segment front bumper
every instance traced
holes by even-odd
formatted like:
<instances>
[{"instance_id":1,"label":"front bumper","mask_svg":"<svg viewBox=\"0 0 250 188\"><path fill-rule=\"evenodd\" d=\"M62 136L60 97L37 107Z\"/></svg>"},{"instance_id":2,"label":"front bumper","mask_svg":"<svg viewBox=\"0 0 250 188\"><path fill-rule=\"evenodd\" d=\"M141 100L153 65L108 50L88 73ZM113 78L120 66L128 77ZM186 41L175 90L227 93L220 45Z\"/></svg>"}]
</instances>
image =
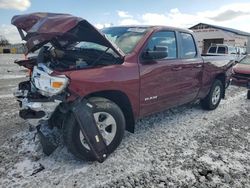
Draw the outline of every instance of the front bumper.
<instances>
[{"instance_id":1,"label":"front bumper","mask_svg":"<svg viewBox=\"0 0 250 188\"><path fill-rule=\"evenodd\" d=\"M232 84L235 85L242 87L247 87L249 90L250 86L250 79L248 78L242 78L234 77L233 75L232 80Z\"/></svg>"},{"instance_id":2,"label":"front bumper","mask_svg":"<svg viewBox=\"0 0 250 188\"><path fill-rule=\"evenodd\" d=\"M14 91L14 95L19 103L20 109L19 113L20 117L26 120L32 125L36 126L40 124L43 121L47 121L51 116L55 110L62 101L52 97L48 98L37 95L34 98L34 93L28 90L24 90L19 87L19 88L15 93Z\"/></svg>"}]
</instances>

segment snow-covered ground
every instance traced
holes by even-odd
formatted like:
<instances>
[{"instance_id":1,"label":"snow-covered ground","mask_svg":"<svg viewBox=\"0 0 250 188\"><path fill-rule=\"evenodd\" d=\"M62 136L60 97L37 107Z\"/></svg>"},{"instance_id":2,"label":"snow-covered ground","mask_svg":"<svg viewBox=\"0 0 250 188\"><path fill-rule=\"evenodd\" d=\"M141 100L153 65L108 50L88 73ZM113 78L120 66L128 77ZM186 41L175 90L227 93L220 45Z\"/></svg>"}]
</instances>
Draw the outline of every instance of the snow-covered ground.
<instances>
[{"instance_id":1,"label":"snow-covered ground","mask_svg":"<svg viewBox=\"0 0 250 188\"><path fill-rule=\"evenodd\" d=\"M33 138L36 131L28 129L27 123L18 117L18 106L10 94L17 83L22 79L25 72L19 68L15 68L9 65L11 70L15 70L15 76L5 76L10 72L4 73L2 68L0 71L4 74L0 78L0 132L0 140L2 145L0 149L0 187L81 187L179 187L250 187L250 101L246 99L246 89L233 86L230 86L226 94L226 99L222 101L219 107L213 111L205 111L200 108L199 104L182 106L144 118L137 121L135 134L126 133L120 146L104 163L81 161L74 158L62 144L51 156L45 156L42 152L37 138ZM0 68L3 60L11 62L14 58L6 55L0 57Z\"/></svg>"}]
</instances>

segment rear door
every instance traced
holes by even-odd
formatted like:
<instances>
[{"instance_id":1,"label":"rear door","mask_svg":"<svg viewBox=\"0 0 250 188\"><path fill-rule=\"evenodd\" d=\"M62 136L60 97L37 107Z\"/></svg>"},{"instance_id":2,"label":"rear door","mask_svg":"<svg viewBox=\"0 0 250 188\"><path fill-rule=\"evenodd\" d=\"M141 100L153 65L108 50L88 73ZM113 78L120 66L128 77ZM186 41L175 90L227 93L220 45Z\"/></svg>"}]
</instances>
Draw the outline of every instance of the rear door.
<instances>
[{"instance_id":1,"label":"rear door","mask_svg":"<svg viewBox=\"0 0 250 188\"><path fill-rule=\"evenodd\" d=\"M192 34L184 32L180 32L178 33L179 39L180 53L179 60L179 67L181 67L180 71L177 71L177 75L180 76L179 82L179 86L180 90L179 90L181 98L179 100L179 105L184 104L188 102L190 102L195 99L202 85L202 77L204 64L203 60L199 54L197 48L195 41Z\"/></svg>"},{"instance_id":2,"label":"rear door","mask_svg":"<svg viewBox=\"0 0 250 188\"><path fill-rule=\"evenodd\" d=\"M140 65L140 111L142 116L145 115L185 103L193 100L198 93L201 83L202 70L203 62L201 57L198 57L197 50L192 35L188 33L181 33L173 31L158 31L152 35L143 51L152 50L158 46L165 46L168 50L168 57L160 59L155 59L148 61L144 61L141 57L139 67Z\"/></svg>"}]
</instances>

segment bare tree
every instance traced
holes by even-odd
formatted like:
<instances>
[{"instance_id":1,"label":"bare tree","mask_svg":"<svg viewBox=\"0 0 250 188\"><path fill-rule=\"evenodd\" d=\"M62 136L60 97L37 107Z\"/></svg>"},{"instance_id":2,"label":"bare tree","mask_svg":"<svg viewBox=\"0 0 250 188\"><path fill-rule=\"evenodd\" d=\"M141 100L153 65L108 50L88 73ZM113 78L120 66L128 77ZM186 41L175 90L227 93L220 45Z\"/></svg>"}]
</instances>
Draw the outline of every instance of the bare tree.
<instances>
[{"instance_id":1,"label":"bare tree","mask_svg":"<svg viewBox=\"0 0 250 188\"><path fill-rule=\"evenodd\" d=\"M8 40L4 37L0 35L0 46L5 46L10 44Z\"/></svg>"}]
</instances>

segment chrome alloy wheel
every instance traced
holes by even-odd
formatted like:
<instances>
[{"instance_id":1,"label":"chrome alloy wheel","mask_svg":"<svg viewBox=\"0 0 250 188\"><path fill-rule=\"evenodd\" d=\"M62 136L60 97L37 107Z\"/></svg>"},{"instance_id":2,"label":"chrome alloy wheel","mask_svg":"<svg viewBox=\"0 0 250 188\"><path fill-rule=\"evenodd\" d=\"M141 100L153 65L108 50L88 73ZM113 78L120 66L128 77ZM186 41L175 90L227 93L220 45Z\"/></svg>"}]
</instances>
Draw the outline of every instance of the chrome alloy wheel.
<instances>
[{"instance_id":1,"label":"chrome alloy wheel","mask_svg":"<svg viewBox=\"0 0 250 188\"><path fill-rule=\"evenodd\" d=\"M220 86L216 86L213 92L212 97L212 104L215 105L219 102L221 94L221 90Z\"/></svg>"},{"instance_id":2,"label":"chrome alloy wheel","mask_svg":"<svg viewBox=\"0 0 250 188\"><path fill-rule=\"evenodd\" d=\"M113 140L116 134L117 129L117 125L115 120L113 116L110 114L106 112L98 112L94 113L94 118L98 127L98 128L100 132L103 137L106 144L107 145L109 145ZM84 137L84 136L80 130L80 139L82 144L86 149L90 150L90 149Z\"/></svg>"}]
</instances>

